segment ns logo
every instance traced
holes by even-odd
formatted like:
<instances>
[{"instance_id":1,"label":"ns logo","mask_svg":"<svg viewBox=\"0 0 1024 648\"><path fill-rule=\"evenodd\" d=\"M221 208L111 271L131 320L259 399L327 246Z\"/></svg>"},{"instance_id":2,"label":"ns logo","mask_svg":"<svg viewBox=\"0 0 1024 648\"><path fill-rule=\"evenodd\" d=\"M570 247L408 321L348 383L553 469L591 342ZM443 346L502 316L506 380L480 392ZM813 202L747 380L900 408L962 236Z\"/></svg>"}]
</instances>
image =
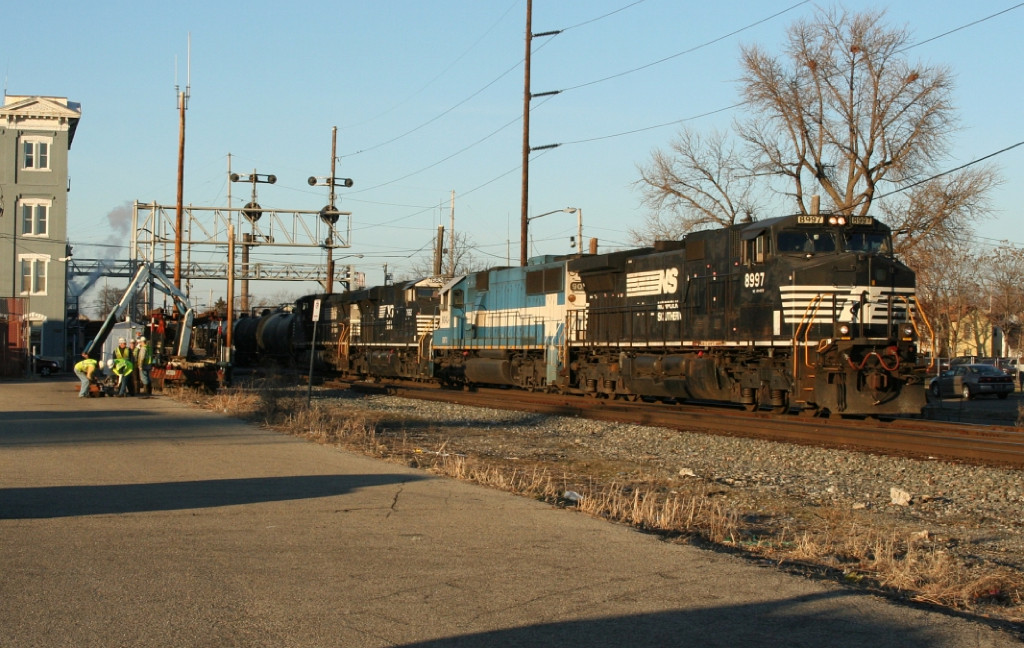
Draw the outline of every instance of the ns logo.
<instances>
[{"instance_id":1,"label":"ns logo","mask_svg":"<svg viewBox=\"0 0 1024 648\"><path fill-rule=\"evenodd\" d=\"M678 268L666 268L657 270L637 272L628 274L626 280L627 296L644 296L674 294L678 289Z\"/></svg>"}]
</instances>

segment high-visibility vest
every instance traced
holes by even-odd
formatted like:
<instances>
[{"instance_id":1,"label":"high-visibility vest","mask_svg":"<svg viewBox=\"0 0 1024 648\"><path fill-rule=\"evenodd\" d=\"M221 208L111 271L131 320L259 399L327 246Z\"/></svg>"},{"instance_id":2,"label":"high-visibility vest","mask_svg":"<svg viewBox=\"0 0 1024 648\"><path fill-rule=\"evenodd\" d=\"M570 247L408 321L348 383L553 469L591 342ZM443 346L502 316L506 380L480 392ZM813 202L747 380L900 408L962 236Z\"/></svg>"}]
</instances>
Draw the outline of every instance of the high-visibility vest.
<instances>
[{"instance_id":1,"label":"high-visibility vest","mask_svg":"<svg viewBox=\"0 0 1024 648\"><path fill-rule=\"evenodd\" d=\"M152 355L148 344L137 346L135 350L135 362L136 366L147 367L152 364Z\"/></svg>"},{"instance_id":2,"label":"high-visibility vest","mask_svg":"<svg viewBox=\"0 0 1024 648\"><path fill-rule=\"evenodd\" d=\"M123 348L119 346L114 349L113 356L117 359L129 359L131 356L131 350L126 346Z\"/></svg>"},{"instance_id":3,"label":"high-visibility vest","mask_svg":"<svg viewBox=\"0 0 1024 648\"><path fill-rule=\"evenodd\" d=\"M113 371L114 374L120 376L127 376L133 371L134 367L133 363L129 360L119 358L114 360Z\"/></svg>"},{"instance_id":4,"label":"high-visibility vest","mask_svg":"<svg viewBox=\"0 0 1024 648\"><path fill-rule=\"evenodd\" d=\"M75 364L74 369L77 372L90 373L96 369L97 365L97 360L90 358L86 358Z\"/></svg>"}]
</instances>

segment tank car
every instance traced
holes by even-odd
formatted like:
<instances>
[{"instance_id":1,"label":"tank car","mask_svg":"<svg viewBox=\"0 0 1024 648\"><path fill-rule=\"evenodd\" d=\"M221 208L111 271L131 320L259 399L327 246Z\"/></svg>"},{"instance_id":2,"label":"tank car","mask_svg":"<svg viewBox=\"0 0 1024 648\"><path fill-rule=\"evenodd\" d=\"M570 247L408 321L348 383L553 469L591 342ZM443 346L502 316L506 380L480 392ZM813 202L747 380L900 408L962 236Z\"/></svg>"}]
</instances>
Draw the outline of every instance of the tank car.
<instances>
[{"instance_id":1,"label":"tank car","mask_svg":"<svg viewBox=\"0 0 1024 648\"><path fill-rule=\"evenodd\" d=\"M863 415L919 414L926 401L924 386L926 368L918 364L918 340L927 325L915 302L915 273L893 256L889 228L869 216L834 216L814 214L790 216L689 234L681 241L660 244L657 248L578 258L567 263L585 287L588 308L568 313L570 326L586 331L574 352L568 380L577 390L595 394L728 401L753 409L766 405L779 413L794 407L812 412Z\"/></svg>"},{"instance_id":2,"label":"tank car","mask_svg":"<svg viewBox=\"0 0 1024 648\"><path fill-rule=\"evenodd\" d=\"M296 346L301 343L301 333L293 305L272 310L264 309L259 315L243 316L234 322L233 337L233 344L235 348L235 363L241 366L256 364L274 364L282 366L292 366L296 359Z\"/></svg>"}]
</instances>

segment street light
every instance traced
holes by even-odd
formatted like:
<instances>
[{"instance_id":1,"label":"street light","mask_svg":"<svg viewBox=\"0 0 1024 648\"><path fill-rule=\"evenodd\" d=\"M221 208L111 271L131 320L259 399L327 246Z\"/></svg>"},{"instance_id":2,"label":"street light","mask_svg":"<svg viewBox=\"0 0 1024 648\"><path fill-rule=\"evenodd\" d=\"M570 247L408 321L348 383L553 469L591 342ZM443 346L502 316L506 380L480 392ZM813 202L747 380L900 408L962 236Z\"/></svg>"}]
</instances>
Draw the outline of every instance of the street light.
<instances>
[{"instance_id":1,"label":"street light","mask_svg":"<svg viewBox=\"0 0 1024 648\"><path fill-rule=\"evenodd\" d=\"M336 260L348 258L363 258L364 254L349 254L341 256L336 259L329 257L327 268L327 275L322 285L323 285L327 294L332 294L333 290L333 281L335 269L335 264ZM329 254L334 246L332 246L328 238L322 247L326 248ZM350 288L351 265L349 265L349 270L347 274L350 280L345 282L346 287Z\"/></svg>"},{"instance_id":2,"label":"street light","mask_svg":"<svg viewBox=\"0 0 1024 648\"><path fill-rule=\"evenodd\" d=\"M576 240L577 254L582 256L583 252L582 223L582 208L574 207L568 207L564 210L569 213L577 213L577 238Z\"/></svg>"},{"instance_id":3,"label":"street light","mask_svg":"<svg viewBox=\"0 0 1024 648\"><path fill-rule=\"evenodd\" d=\"M566 207L566 208L555 210L528 217L527 222L549 215L556 213L577 213L577 235L576 244L578 253L582 255L582 209L575 207ZM525 266L525 259L523 264Z\"/></svg>"}]
</instances>

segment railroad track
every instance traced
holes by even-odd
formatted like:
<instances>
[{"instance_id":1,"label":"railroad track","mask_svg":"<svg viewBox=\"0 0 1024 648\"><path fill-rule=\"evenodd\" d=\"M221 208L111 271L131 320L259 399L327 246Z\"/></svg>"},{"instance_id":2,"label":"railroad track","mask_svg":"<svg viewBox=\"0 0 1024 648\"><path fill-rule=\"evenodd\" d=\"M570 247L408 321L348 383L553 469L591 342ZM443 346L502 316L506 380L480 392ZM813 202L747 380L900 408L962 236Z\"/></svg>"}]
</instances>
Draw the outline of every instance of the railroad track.
<instances>
[{"instance_id":1,"label":"railroad track","mask_svg":"<svg viewBox=\"0 0 1024 648\"><path fill-rule=\"evenodd\" d=\"M535 412L545 414L643 425L825 447L923 459L932 459L1001 467L1024 468L1024 429L1005 426L939 422L920 419L897 419L891 421L807 418L796 416L778 416L763 412L746 413L726 407L689 404L641 403L499 389L481 389L474 391L455 391L417 383L350 383L338 382L338 386L348 385L352 390L380 392L415 399L440 401L472 406Z\"/></svg>"}]
</instances>

